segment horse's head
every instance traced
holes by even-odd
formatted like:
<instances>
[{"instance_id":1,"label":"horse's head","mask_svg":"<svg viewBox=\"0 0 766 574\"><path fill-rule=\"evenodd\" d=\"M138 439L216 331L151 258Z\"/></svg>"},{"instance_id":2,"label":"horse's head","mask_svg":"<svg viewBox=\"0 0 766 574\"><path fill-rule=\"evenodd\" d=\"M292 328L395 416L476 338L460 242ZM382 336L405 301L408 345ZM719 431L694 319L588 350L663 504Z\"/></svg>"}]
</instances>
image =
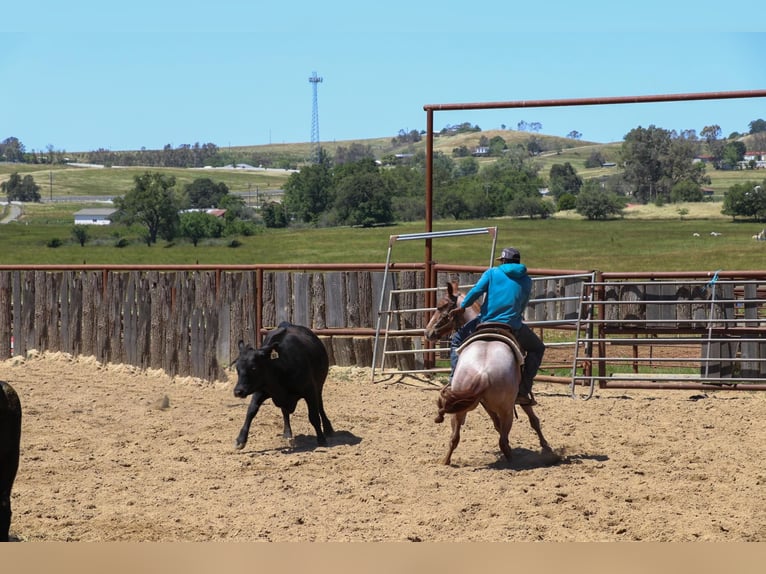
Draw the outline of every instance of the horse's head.
<instances>
[{"instance_id":1,"label":"horse's head","mask_svg":"<svg viewBox=\"0 0 766 574\"><path fill-rule=\"evenodd\" d=\"M424 332L426 338L431 341L435 341L439 340L445 335L450 333L456 329L455 319L450 316L450 312L457 307L458 303L462 298L463 294L459 292L457 281L447 282L447 291L437 304L436 309L426 326Z\"/></svg>"}]
</instances>

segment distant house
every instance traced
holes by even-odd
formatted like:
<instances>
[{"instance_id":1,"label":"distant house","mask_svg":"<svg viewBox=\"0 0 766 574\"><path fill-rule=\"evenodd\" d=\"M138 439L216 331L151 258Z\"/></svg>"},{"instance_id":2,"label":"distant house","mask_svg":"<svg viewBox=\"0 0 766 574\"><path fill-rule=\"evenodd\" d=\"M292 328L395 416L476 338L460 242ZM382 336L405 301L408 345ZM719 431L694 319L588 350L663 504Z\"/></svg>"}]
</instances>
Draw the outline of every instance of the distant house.
<instances>
[{"instance_id":1,"label":"distant house","mask_svg":"<svg viewBox=\"0 0 766 574\"><path fill-rule=\"evenodd\" d=\"M226 209L210 208L191 208L180 211L182 213L199 212L203 212L214 216L219 218L224 216L227 210Z\"/></svg>"},{"instance_id":2,"label":"distant house","mask_svg":"<svg viewBox=\"0 0 766 574\"><path fill-rule=\"evenodd\" d=\"M78 225L109 225L111 221L110 217L118 210L111 208L87 208L76 212L74 215L74 224Z\"/></svg>"},{"instance_id":3,"label":"distant house","mask_svg":"<svg viewBox=\"0 0 766 574\"><path fill-rule=\"evenodd\" d=\"M490 152L490 148L486 146L477 146L471 154L475 157L484 157L489 156Z\"/></svg>"}]
</instances>

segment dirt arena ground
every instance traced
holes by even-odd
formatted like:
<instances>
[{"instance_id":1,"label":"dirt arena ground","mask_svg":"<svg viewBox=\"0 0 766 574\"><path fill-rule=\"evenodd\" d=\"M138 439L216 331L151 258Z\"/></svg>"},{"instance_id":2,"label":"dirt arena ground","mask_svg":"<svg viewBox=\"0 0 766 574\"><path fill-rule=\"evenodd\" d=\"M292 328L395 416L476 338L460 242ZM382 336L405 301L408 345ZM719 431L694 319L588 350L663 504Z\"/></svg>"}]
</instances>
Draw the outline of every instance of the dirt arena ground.
<instances>
[{"instance_id":1,"label":"dirt arena ground","mask_svg":"<svg viewBox=\"0 0 766 574\"><path fill-rule=\"evenodd\" d=\"M232 448L248 403L232 396L233 380L211 384L56 354L34 355L0 362L0 378L15 386L24 407L21 462L13 494L12 538L19 541L346 541L369 542L392 541L548 541L752 542L766 540L766 469L763 446L766 435L766 392L600 390L588 401L571 399L567 386L541 383L535 386L544 433L562 459L555 465L545 458L522 412L511 433L514 461L503 460L489 419L481 409L470 414L451 467L439 465L449 436L449 423L434 424L436 387L406 379L394 384L372 383L368 369L332 368L325 391L325 406L336 430L327 447L317 447L302 402L292 420L296 439L292 449L281 437L281 415L269 400L255 419L249 443L241 452Z\"/></svg>"}]
</instances>

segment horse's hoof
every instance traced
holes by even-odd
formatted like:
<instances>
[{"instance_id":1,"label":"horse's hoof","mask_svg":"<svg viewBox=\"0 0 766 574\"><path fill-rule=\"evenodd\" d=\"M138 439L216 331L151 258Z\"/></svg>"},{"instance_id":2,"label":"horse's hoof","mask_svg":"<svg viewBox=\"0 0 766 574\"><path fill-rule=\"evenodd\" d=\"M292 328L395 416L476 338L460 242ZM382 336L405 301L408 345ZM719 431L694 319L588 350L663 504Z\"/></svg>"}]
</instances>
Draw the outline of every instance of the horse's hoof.
<instances>
[{"instance_id":1,"label":"horse's hoof","mask_svg":"<svg viewBox=\"0 0 766 574\"><path fill-rule=\"evenodd\" d=\"M237 450L241 450L244 448L245 444L246 443L241 443L237 442L235 445L235 449Z\"/></svg>"}]
</instances>

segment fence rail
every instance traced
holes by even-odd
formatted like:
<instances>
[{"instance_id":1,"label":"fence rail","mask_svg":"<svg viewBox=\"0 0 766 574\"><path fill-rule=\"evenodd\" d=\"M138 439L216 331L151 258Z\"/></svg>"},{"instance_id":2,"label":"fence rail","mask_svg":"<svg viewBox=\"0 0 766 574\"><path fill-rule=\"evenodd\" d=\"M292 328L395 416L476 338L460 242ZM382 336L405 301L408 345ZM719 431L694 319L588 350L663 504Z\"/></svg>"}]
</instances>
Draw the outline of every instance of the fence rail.
<instances>
[{"instance_id":1,"label":"fence rail","mask_svg":"<svg viewBox=\"0 0 766 574\"><path fill-rule=\"evenodd\" d=\"M163 370L172 376L190 376L212 381L226 378L240 339L259 344L264 333L284 320L309 326L322 338L333 365L371 367L376 349L376 308L381 292L398 299L384 335L390 334L382 368L401 373L437 355L440 350L422 338L422 330L434 309L426 304L425 273L423 264L392 264L387 271L382 264L343 265L165 266L0 266L0 361L35 350L90 356L104 363L120 363ZM570 369L544 363L541 372L559 374L540 378L554 382L605 387L643 385L766 389L766 271L720 273L712 282L710 273L616 274L562 270L530 269L535 285L525 320L541 333L550 349L561 344L571 350ZM437 290L454 278L463 286L474 283L484 268L473 266L435 265ZM653 348L688 346L675 359L687 363L682 373L673 361L653 357ZM566 342L548 336L561 331L572 334ZM425 369L432 374L442 371L435 365Z\"/></svg>"},{"instance_id":2,"label":"fence rail","mask_svg":"<svg viewBox=\"0 0 766 574\"><path fill-rule=\"evenodd\" d=\"M595 282L583 284L583 292L593 292L595 297L583 299L571 376L573 395L578 384L589 386L589 397L597 383L601 387L624 388L652 386L695 389L766 390L766 271L680 274L675 277L670 274L602 274ZM653 356L652 349L670 347L681 348L670 356Z\"/></svg>"}]
</instances>

